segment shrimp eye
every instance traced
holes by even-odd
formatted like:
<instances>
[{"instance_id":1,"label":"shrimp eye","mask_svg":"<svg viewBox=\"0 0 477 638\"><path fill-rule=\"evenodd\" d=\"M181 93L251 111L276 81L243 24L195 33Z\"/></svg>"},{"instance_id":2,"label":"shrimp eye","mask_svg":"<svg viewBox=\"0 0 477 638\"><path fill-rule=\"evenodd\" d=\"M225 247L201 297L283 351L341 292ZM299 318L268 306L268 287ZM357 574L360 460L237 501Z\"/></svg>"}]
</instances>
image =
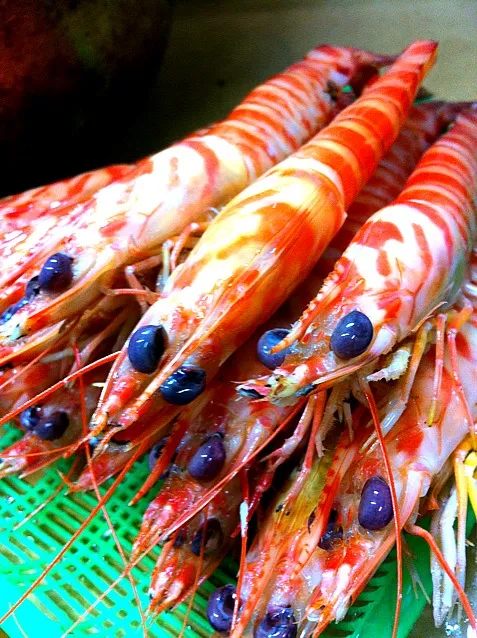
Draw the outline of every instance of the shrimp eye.
<instances>
[{"instance_id":1,"label":"shrimp eye","mask_svg":"<svg viewBox=\"0 0 477 638\"><path fill-rule=\"evenodd\" d=\"M233 584L228 584L215 590L209 598L206 612L208 620L213 629L218 632L226 632L230 631L232 621L236 595L236 588Z\"/></svg>"},{"instance_id":2,"label":"shrimp eye","mask_svg":"<svg viewBox=\"0 0 477 638\"><path fill-rule=\"evenodd\" d=\"M191 550L194 555L199 556L202 550L205 556L218 550L223 545L224 539L224 534L221 526L218 520L214 518L207 520L204 524L195 534L191 542ZM204 532L205 527L205 538L203 538Z\"/></svg>"},{"instance_id":3,"label":"shrimp eye","mask_svg":"<svg viewBox=\"0 0 477 638\"><path fill-rule=\"evenodd\" d=\"M187 468L190 475L199 482L206 482L212 480L219 474L223 467L226 459L226 450L222 438L220 434L215 434L201 444L189 462Z\"/></svg>"},{"instance_id":4,"label":"shrimp eye","mask_svg":"<svg viewBox=\"0 0 477 638\"><path fill-rule=\"evenodd\" d=\"M32 430L36 427L40 420L42 411L40 406L33 405L25 410L20 414L20 423L22 427L26 430Z\"/></svg>"},{"instance_id":5,"label":"shrimp eye","mask_svg":"<svg viewBox=\"0 0 477 638\"><path fill-rule=\"evenodd\" d=\"M343 528L336 525L338 513L335 509L332 509L330 513L327 525L326 530L320 539L318 546L323 549L327 551L331 550L335 542L343 539Z\"/></svg>"},{"instance_id":6,"label":"shrimp eye","mask_svg":"<svg viewBox=\"0 0 477 638\"><path fill-rule=\"evenodd\" d=\"M206 372L200 368L184 366L180 366L160 387L159 390L165 401L174 405L186 405L190 403L204 391L206 383Z\"/></svg>"},{"instance_id":7,"label":"shrimp eye","mask_svg":"<svg viewBox=\"0 0 477 638\"><path fill-rule=\"evenodd\" d=\"M41 289L39 281L39 276L35 276L29 280L26 286L25 293L25 297L28 301L39 294Z\"/></svg>"},{"instance_id":8,"label":"shrimp eye","mask_svg":"<svg viewBox=\"0 0 477 638\"><path fill-rule=\"evenodd\" d=\"M257 344L257 354L260 361L263 365L272 370L282 365L289 350L289 348L273 354L270 352L272 348L285 338L289 332L289 330L276 328L265 332L260 338Z\"/></svg>"},{"instance_id":9,"label":"shrimp eye","mask_svg":"<svg viewBox=\"0 0 477 638\"><path fill-rule=\"evenodd\" d=\"M42 440L51 441L58 439L64 434L69 424L69 419L67 413L63 411L58 411L40 419L37 425L35 426L34 431Z\"/></svg>"},{"instance_id":10,"label":"shrimp eye","mask_svg":"<svg viewBox=\"0 0 477 638\"><path fill-rule=\"evenodd\" d=\"M155 371L164 352L165 348L165 332L161 325L146 325L139 328L131 335L128 346L128 356L132 366L139 372L149 374Z\"/></svg>"},{"instance_id":11,"label":"shrimp eye","mask_svg":"<svg viewBox=\"0 0 477 638\"><path fill-rule=\"evenodd\" d=\"M71 262L71 258L67 255L63 253L55 253L49 257L43 265L38 276L38 282L40 289L49 292L61 292L67 289L71 282L73 277Z\"/></svg>"},{"instance_id":12,"label":"shrimp eye","mask_svg":"<svg viewBox=\"0 0 477 638\"><path fill-rule=\"evenodd\" d=\"M393 519L393 509L390 488L384 479L378 476L374 476L367 480L362 490L358 513L358 520L360 525L366 529L371 530L379 530L384 528Z\"/></svg>"},{"instance_id":13,"label":"shrimp eye","mask_svg":"<svg viewBox=\"0 0 477 638\"><path fill-rule=\"evenodd\" d=\"M290 607L279 607L277 606L269 609L266 615L257 628L254 633L254 638L296 638L297 634L297 625L295 617Z\"/></svg>"},{"instance_id":14,"label":"shrimp eye","mask_svg":"<svg viewBox=\"0 0 477 638\"><path fill-rule=\"evenodd\" d=\"M350 359L360 355L367 349L371 342L373 337L373 325L367 316L359 311L354 310L341 319L339 321L331 336L330 345L333 352L339 357L343 359Z\"/></svg>"}]
</instances>

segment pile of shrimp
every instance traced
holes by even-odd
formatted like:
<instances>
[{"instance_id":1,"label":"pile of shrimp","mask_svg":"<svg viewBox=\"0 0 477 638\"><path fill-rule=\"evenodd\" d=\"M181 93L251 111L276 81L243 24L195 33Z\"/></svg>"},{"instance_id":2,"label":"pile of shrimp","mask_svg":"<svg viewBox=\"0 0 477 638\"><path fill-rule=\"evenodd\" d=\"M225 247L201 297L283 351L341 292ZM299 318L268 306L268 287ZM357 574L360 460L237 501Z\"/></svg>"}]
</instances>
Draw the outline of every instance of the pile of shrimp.
<instances>
[{"instance_id":1,"label":"pile of shrimp","mask_svg":"<svg viewBox=\"0 0 477 638\"><path fill-rule=\"evenodd\" d=\"M149 611L155 615L188 599L233 549L241 558L237 581L219 588L210 597L206 613L213 631L233 637L288 638L319 636L330 622L342 619L390 550L396 546L398 593L392 638L399 628L403 557L402 531L424 537L432 549L435 623L441 626L459 599L475 634L477 621L464 590L467 500L476 509L477 406L477 104L431 101L413 105L436 58L437 42L417 40L396 57L324 44L250 93L227 118L134 165L102 169L0 201L2 268L0 295L0 423L20 429L19 439L1 452L0 477L44 471L61 457L77 457L68 485L70 491L94 490L99 501L78 531L0 622L28 597L100 510L107 516L106 502L137 460L147 454L150 474L131 502L151 497L130 556L117 547L125 564L122 579L159 543L163 548L151 577ZM419 517L431 513L431 532L419 526ZM102 495L98 487L113 476L112 484Z\"/></svg>"}]
</instances>

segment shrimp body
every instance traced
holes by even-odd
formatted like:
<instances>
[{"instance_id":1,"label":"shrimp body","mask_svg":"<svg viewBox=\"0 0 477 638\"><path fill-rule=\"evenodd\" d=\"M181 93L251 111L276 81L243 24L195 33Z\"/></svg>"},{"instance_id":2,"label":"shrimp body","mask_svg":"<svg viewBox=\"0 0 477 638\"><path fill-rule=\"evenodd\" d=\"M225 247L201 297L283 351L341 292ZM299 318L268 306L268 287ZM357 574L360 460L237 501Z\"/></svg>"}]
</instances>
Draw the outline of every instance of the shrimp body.
<instances>
[{"instance_id":1,"label":"shrimp body","mask_svg":"<svg viewBox=\"0 0 477 638\"><path fill-rule=\"evenodd\" d=\"M477 158L474 151L477 140L477 114L470 110L459 115L453 128L426 152L395 202L377 213L366 222L342 256L320 291L280 347L293 345L283 365L275 370L271 376L245 385L273 401L279 401L321 388L326 388L380 356L406 337L429 315L438 308L448 308L454 301L462 283L466 264L476 237L475 200L477 193ZM332 336L340 338L342 330L337 324L353 311L364 314L368 321L369 345L362 352L350 357L345 353L335 353L332 348Z\"/></svg>"},{"instance_id":2,"label":"shrimp body","mask_svg":"<svg viewBox=\"0 0 477 638\"><path fill-rule=\"evenodd\" d=\"M345 211L391 145L403 124L419 85L435 57L436 45L431 42L418 42L410 46L387 72L357 101L339 114L331 124L296 153L264 175L226 206L207 229L186 260L172 275L162 297L145 314L139 325L161 325L167 337L167 347L158 370L153 375L137 372L131 364L124 349L115 364L92 423L93 437L103 431L108 424L115 423L111 431L127 427L147 412L158 411L164 402L157 390L183 365L200 369L210 381L219 366L270 316L308 274L345 219Z\"/></svg>"},{"instance_id":3,"label":"shrimp body","mask_svg":"<svg viewBox=\"0 0 477 638\"><path fill-rule=\"evenodd\" d=\"M352 442L347 431L340 436L326 482L317 504L309 501L310 506L307 532L297 544L298 534L282 542L280 550L284 555L289 551L293 559L283 576L274 577L267 594L268 606L291 605L297 622L308 635L318 636L330 621L343 619L351 600L355 600L395 542L395 527L392 520L376 526L359 518L359 512L366 500L366 483L370 480L388 480L381 451L372 422L361 405L354 417L354 436ZM390 462L397 495L400 527L413 523L418 513L420 499L428 494L431 485L441 472L452 453L467 436L477 418L477 298L475 294L476 256L475 251L472 256L471 278L466 280L454 309L459 312L470 303L474 307L470 318L455 337L455 359L448 348L444 357L444 366L438 413L432 427L427 422L433 395L436 351L433 345L420 362L407 406L392 429L383 432L386 451ZM251 561L250 573L246 568L244 578L245 610L252 610L257 595ZM377 385L383 399L380 403L380 417L383 423L388 405L386 387ZM239 630L250 617L246 615L232 636L242 635Z\"/></svg>"},{"instance_id":4,"label":"shrimp body","mask_svg":"<svg viewBox=\"0 0 477 638\"><path fill-rule=\"evenodd\" d=\"M335 104L330 87L342 88L363 66L387 64L389 58L355 50L319 46L303 60L256 89L224 120L141 162L122 178L94 193L90 199L71 206L68 220L59 227L48 217L40 219L34 233L15 232L9 239L4 253L10 259L1 276L0 310L6 309L24 296L27 282L38 274L44 261L53 254L63 253L71 259L72 277L67 289L54 294L41 290L0 326L1 361L17 356L37 331L79 313L100 294L100 286L108 286L118 268L145 258L155 253L165 241L184 230L188 224L201 217L211 208L222 206L258 176L297 148L316 131L328 123L334 112Z\"/></svg>"},{"instance_id":5,"label":"shrimp body","mask_svg":"<svg viewBox=\"0 0 477 638\"><path fill-rule=\"evenodd\" d=\"M0 200L0 227L3 232L10 225L10 230L14 230L18 224L22 225L37 219L42 215L50 213L58 209L77 204L89 198L100 189L121 178L134 169L133 165L115 165L88 172L44 186L34 188L19 194L6 197Z\"/></svg>"},{"instance_id":6,"label":"shrimp body","mask_svg":"<svg viewBox=\"0 0 477 638\"><path fill-rule=\"evenodd\" d=\"M164 545L152 575L149 592L150 598L150 610L157 614L170 607L178 604L194 593L195 589L209 577L218 566L232 546L233 540L232 534L237 524L239 516L239 506L242 498L239 481L235 479L230 482L221 494L217 495L204 511L196 516Z\"/></svg>"},{"instance_id":7,"label":"shrimp body","mask_svg":"<svg viewBox=\"0 0 477 638\"><path fill-rule=\"evenodd\" d=\"M392 466L398 499L401 526L416 519L420 499L428 493L432 480L436 477L454 450L466 436L472 424L468 423L466 411L455 389L447 359L442 401L445 406L437 423L430 427L426 423L427 411L430 405L429 398L432 394L434 363L433 355L427 354L421 364L408 407L396 425L386 437L385 443ZM343 542L338 543L326 556L314 557L314 565L320 564L321 581L307 610L308 618L316 624L314 635L318 635L333 618L340 620L344 615L351 601L357 597L395 542L395 529L392 523L377 532L368 531L359 524L357 516L361 493L367 480L374 476L386 477L379 451L370 452L366 452L354 459L353 466L343 480L335 497L334 506L340 511L339 520L343 528ZM459 356L459 367L472 418L477 419L476 400L477 323L472 322L459 333L469 348L465 356ZM313 569L311 562L308 568Z\"/></svg>"},{"instance_id":8,"label":"shrimp body","mask_svg":"<svg viewBox=\"0 0 477 638\"><path fill-rule=\"evenodd\" d=\"M370 216L391 203L399 196L407 180L423 154L437 139L455 119L458 113L472 104L470 103L431 101L412 107L407 120L396 141L378 166L375 172L365 185L347 212L347 218L343 226L323 255L320 261L325 277L332 272L336 262L351 243L357 233Z\"/></svg>"},{"instance_id":9,"label":"shrimp body","mask_svg":"<svg viewBox=\"0 0 477 638\"><path fill-rule=\"evenodd\" d=\"M315 473L321 465L316 459L295 502L288 506L290 516L281 518L274 507L270 511L247 557L244 572L242 602L242 614L230 638L251 636L270 610L289 609L298 627L298 635L318 636L333 619L342 620L351 602L356 599L395 542L395 527L392 520L380 528L364 528L357 517L368 480L378 478L387 482L387 475L369 413L361 406L354 422L354 439L350 440L348 431L341 434L325 481L321 484L319 493L307 498L316 482ZM435 353L433 346L421 361L407 407L393 428L386 434L385 445L391 464L397 494L401 528L416 519L420 502L454 450L466 436L471 426L464 401L458 391L449 356L445 357L440 413L432 428L427 423L434 383ZM458 367L472 420L477 418L477 324L474 304L474 315L459 334ZM289 535L289 519L296 519L296 527ZM276 500L287 504L287 491Z\"/></svg>"},{"instance_id":10,"label":"shrimp body","mask_svg":"<svg viewBox=\"0 0 477 638\"><path fill-rule=\"evenodd\" d=\"M329 449L321 459L315 459L310 472L297 494L296 481L300 475L296 469L272 504L266 516L261 522L260 529L246 557L243 574L243 585L240 592L241 608L238 621L230 635L233 638L252 636L268 612L290 609L292 620L291 624L297 624L303 612L303 600L296 599L297 589L290 581L289 575L292 568L296 568L297 550L309 534L310 517L323 490L333 455ZM311 575L308 583L312 588L317 582L317 578Z\"/></svg>"},{"instance_id":11,"label":"shrimp body","mask_svg":"<svg viewBox=\"0 0 477 638\"><path fill-rule=\"evenodd\" d=\"M348 215L344 224L304 283L295 291L269 323L269 329L288 325L299 317L302 308L316 293L335 262L359 228L370 216L397 196L422 154L439 135L463 106L459 104L433 102L412 108L404 126L394 144L348 210ZM206 403L214 402L223 407L227 417L226 423L222 421L222 414L218 414L217 427L221 428L227 450L225 472L231 472L259 447L271 433L292 411L291 406L273 406L269 403L250 403L248 399L236 397L234 382L245 380L254 375L266 374L267 370L255 357L258 334L237 350L220 372L220 381L214 381L209 390L211 394ZM143 544L147 541L145 530L163 532L174 520L174 509L182 512L193 507L197 501L210 488L182 481L181 471L176 481L174 470L167 482L168 490L162 490L157 499L157 509L151 504L151 514L145 514L143 526ZM78 481L77 489L92 489L92 470L96 481L101 482L121 469L131 456L138 435L143 438L148 429L155 427L156 419L152 418L149 422L126 429L122 434L123 440L130 443L129 449L114 447L93 458L91 468L85 468ZM186 407L179 418L191 420L180 445L181 449L174 465L178 468L185 468L196 434L203 436L214 431L215 420L211 414L203 422L207 425L201 435L202 416ZM181 504L169 509L163 507L167 495L182 494ZM150 441L151 445L166 433L160 428ZM232 441L240 442L241 453L237 454L237 444ZM268 427L260 427L262 422Z\"/></svg>"}]
</instances>

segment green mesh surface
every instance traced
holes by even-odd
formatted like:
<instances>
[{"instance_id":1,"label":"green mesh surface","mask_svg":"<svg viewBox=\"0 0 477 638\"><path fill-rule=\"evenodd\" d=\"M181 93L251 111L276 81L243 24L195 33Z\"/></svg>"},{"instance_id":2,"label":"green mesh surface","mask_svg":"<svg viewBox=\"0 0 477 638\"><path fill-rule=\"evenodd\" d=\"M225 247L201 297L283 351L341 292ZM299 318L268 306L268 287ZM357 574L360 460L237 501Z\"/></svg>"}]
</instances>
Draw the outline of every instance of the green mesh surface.
<instances>
[{"instance_id":1,"label":"green mesh surface","mask_svg":"<svg viewBox=\"0 0 477 638\"><path fill-rule=\"evenodd\" d=\"M97 502L92 494L65 495L64 490L15 532L14 527L36 508L63 482L58 471L68 472L70 462L63 461L28 482L13 477L0 481L0 612L5 612L35 579L69 539ZM122 571L123 564L103 515L99 513L34 593L2 627L10 638L45 636L59 638ZM385 638L390 635L394 612L396 585L396 560L392 554L379 569L371 583L352 607L344 621L329 627L324 636L328 638ZM73 636L103 636L118 638L142 635L140 618L130 583L125 578L91 613L87 621L74 630ZM148 502L145 498L133 507L126 505L148 474L147 463L146 458L134 466L106 506L127 557ZM186 638L210 637L212 632L205 618L206 597L219 585L234 581L237 566L230 558L196 594L184 634ZM399 636L406 636L424 607L425 597L414 592L409 572L404 572L403 611ZM183 603L173 612L164 613L150 624L148 635L152 638L173 638L180 635L188 605ZM143 607L147 607L149 578L157 556L157 551L146 558L132 571ZM427 591L431 590L428 549L421 539L407 538L415 556L414 563ZM18 431L11 430L3 436L2 444L7 445L18 437ZM110 480L102 489L103 494L111 484Z\"/></svg>"}]
</instances>

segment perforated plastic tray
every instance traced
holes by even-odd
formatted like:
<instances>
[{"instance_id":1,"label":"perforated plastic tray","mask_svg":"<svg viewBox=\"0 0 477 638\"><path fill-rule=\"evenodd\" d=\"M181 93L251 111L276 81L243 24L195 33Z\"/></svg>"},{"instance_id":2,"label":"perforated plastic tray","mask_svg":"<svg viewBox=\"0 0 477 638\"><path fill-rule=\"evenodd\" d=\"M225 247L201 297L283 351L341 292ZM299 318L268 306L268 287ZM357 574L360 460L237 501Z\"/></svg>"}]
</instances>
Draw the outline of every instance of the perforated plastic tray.
<instances>
[{"instance_id":1,"label":"perforated plastic tray","mask_svg":"<svg viewBox=\"0 0 477 638\"><path fill-rule=\"evenodd\" d=\"M13 529L47 499L63 482L58 471L67 472L71 462L62 461L33 480L25 481L12 477L0 481L0 612L6 611L36 578L62 547L97 503L95 496L89 493L65 495L66 488L34 516L16 530ZM2 627L10 638L45 636L59 638L73 623L117 577L122 570L123 564L103 515L99 513L34 593ZM331 626L323 636L327 638L385 638L390 635L394 612L396 585L396 559L392 554L379 569L368 587L354 604L343 622ZM142 635L140 618L130 583L125 578L91 613L86 621L76 628L71 635L119 638ZM148 502L145 498L132 508L127 504L148 473L147 462L145 458L133 467L106 506L127 557ZM228 558L208 582L201 587L194 600L184 633L185 638L205 638L213 634L205 618L206 597L218 586L235 580L237 564ZM403 609L399 637L404 638L409 632L426 602L422 592L416 592L406 569L404 575ZM154 619L147 632L151 638L174 638L180 635L187 609L187 603ZM426 590L430 592L429 551L421 539L407 538L415 556L414 563ZM157 550L141 562L133 572L143 607L147 607L149 578L157 556ZM19 436L18 430L6 427L2 436L2 445L7 445ZM111 480L102 489L103 493L111 484Z\"/></svg>"}]
</instances>

